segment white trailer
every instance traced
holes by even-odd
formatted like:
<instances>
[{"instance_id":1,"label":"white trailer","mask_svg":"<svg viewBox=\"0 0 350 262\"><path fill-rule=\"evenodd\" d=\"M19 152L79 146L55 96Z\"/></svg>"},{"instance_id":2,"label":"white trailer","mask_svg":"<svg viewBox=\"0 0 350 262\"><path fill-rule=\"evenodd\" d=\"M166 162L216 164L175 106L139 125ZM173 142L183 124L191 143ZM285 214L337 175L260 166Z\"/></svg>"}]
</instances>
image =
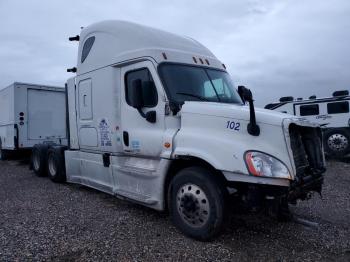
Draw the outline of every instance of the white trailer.
<instances>
[{"instance_id":1,"label":"white trailer","mask_svg":"<svg viewBox=\"0 0 350 262\"><path fill-rule=\"evenodd\" d=\"M168 210L175 225L187 235L197 239L206 240L216 236L224 226L229 208L228 197L232 193L247 206L256 209L268 206L270 211L279 216L288 215L288 203L295 203L299 199L307 199L312 191L321 192L325 167L320 127L293 116L262 109L255 110L251 92L244 87L234 87L225 66L205 47L193 39L172 34L159 30L131 23L119 21L106 21L83 28L80 35L69 39L80 41L77 67L68 70L77 74L67 81L69 146L38 145L33 148L33 165L35 173L41 176L48 174L53 181L82 184L131 201L159 210Z\"/></svg>"},{"instance_id":2,"label":"white trailer","mask_svg":"<svg viewBox=\"0 0 350 262\"><path fill-rule=\"evenodd\" d=\"M264 108L284 113L295 115L303 119L319 124L322 128L325 148L326 153L331 156L336 156L340 157L350 153L350 98L348 90L342 90L338 91L335 91L331 97L317 98L315 95L311 96L307 99L300 98L296 99L290 96L280 98L280 101L268 104Z\"/></svg>"},{"instance_id":3,"label":"white trailer","mask_svg":"<svg viewBox=\"0 0 350 262\"><path fill-rule=\"evenodd\" d=\"M16 82L11 85L1 90L0 91L0 155L1 159L5 159L11 152L19 150L27 150L32 148L35 144L46 143L51 143L67 145L65 89L61 87L57 87L23 83Z\"/></svg>"}]
</instances>

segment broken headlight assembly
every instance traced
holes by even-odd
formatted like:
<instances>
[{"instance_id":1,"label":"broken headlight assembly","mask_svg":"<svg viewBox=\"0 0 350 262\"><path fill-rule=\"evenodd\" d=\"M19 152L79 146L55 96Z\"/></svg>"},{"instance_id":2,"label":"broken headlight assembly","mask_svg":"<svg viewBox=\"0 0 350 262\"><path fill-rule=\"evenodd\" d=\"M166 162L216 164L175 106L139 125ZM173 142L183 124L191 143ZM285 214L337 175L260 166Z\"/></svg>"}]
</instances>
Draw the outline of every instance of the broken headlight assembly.
<instances>
[{"instance_id":1,"label":"broken headlight assembly","mask_svg":"<svg viewBox=\"0 0 350 262\"><path fill-rule=\"evenodd\" d=\"M244 159L248 170L251 175L259 177L281 178L288 179L292 178L285 164L276 158L268 154L262 152L256 151L247 151L244 156Z\"/></svg>"}]
</instances>

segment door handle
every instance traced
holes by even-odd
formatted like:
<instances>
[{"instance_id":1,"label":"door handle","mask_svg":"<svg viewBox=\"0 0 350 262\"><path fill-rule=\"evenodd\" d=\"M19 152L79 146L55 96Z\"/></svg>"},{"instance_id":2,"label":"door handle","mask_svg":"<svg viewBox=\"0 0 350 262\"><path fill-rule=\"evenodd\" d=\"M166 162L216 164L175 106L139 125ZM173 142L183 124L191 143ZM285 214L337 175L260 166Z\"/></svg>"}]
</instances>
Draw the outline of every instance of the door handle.
<instances>
[{"instance_id":1,"label":"door handle","mask_svg":"<svg viewBox=\"0 0 350 262\"><path fill-rule=\"evenodd\" d=\"M83 95L83 106L86 107L87 106L86 101L86 99L87 95Z\"/></svg>"},{"instance_id":2,"label":"door handle","mask_svg":"<svg viewBox=\"0 0 350 262\"><path fill-rule=\"evenodd\" d=\"M129 135L127 131L123 131L123 141L126 147L127 146L128 148L129 144Z\"/></svg>"}]
</instances>

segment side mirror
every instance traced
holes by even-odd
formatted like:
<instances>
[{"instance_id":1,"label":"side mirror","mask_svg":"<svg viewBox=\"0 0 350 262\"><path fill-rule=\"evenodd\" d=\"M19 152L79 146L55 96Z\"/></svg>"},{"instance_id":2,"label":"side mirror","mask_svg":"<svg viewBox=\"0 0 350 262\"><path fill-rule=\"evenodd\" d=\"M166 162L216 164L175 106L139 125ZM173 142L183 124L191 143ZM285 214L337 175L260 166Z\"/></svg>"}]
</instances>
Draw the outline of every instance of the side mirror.
<instances>
[{"instance_id":1,"label":"side mirror","mask_svg":"<svg viewBox=\"0 0 350 262\"><path fill-rule=\"evenodd\" d=\"M238 86L238 92L240 96L243 101L244 102L248 101L248 102L253 100L253 98L251 90L247 88L244 86Z\"/></svg>"},{"instance_id":2,"label":"side mirror","mask_svg":"<svg viewBox=\"0 0 350 262\"><path fill-rule=\"evenodd\" d=\"M129 101L132 107L136 108L137 109L141 109L144 105L142 89L142 80L140 79L136 79L132 81L131 89L130 87L129 92Z\"/></svg>"},{"instance_id":3,"label":"side mirror","mask_svg":"<svg viewBox=\"0 0 350 262\"><path fill-rule=\"evenodd\" d=\"M131 87L129 90L129 102L131 106L138 110L139 114L149 122L151 123L155 123L156 121L156 111L150 111L146 113L145 114L142 110L143 107L147 106L146 102L145 101L149 100L146 96L144 99L144 95L143 91L144 87L148 87L151 91L152 92L156 92L155 88L154 83L142 82L142 80L140 79L136 79L131 82ZM144 84L145 86L142 85Z\"/></svg>"},{"instance_id":4,"label":"side mirror","mask_svg":"<svg viewBox=\"0 0 350 262\"><path fill-rule=\"evenodd\" d=\"M248 133L254 136L259 136L260 132L260 129L256 122L255 111L253 100L253 96L251 91L247 88L244 86L238 86L238 92L244 102L248 101L247 102L249 103L250 115L250 121L247 127L247 129Z\"/></svg>"}]
</instances>

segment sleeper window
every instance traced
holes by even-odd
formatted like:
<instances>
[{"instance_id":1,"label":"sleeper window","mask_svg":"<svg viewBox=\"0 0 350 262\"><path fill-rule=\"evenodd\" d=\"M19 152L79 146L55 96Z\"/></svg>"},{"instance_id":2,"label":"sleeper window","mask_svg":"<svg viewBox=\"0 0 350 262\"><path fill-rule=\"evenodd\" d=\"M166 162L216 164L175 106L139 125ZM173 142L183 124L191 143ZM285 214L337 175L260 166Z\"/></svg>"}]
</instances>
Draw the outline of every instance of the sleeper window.
<instances>
[{"instance_id":1,"label":"sleeper window","mask_svg":"<svg viewBox=\"0 0 350 262\"><path fill-rule=\"evenodd\" d=\"M317 104L313 104L311 105L306 105L300 106L300 116L305 116L318 115L319 113L319 105Z\"/></svg>"},{"instance_id":2,"label":"sleeper window","mask_svg":"<svg viewBox=\"0 0 350 262\"><path fill-rule=\"evenodd\" d=\"M347 101L341 101L343 102L338 102L328 103L327 106L327 110L328 114L334 114L345 113L349 113L349 102Z\"/></svg>"},{"instance_id":3,"label":"sleeper window","mask_svg":"<svg viewBox=\"0 0 350 262\"><path fill-rule=\"evenodd\" d=\"M87 57L93 45L95 40L95 36L91 36L93 37L89 37L85 42L83 46L81 57L81 63L83 63Z\"/></svg>"},{"instance_id":4,"label":"sleeper window","mask_svg":"<svg viewBox=\"0 0 350 262\"><path fill-rule=\"evenodd\" d=\"M137 79L140 79L142 83L142 93L143 97L144 107L148 107L150 108L156 106L158 102L158 97L156 88L152 76L150 72L147 68L143 68L141 69L140 69L128 72L125 77L125 92L126 100L129 105L131 105L129 95L129 89L132 85L132 82Z\"/></svg>"}]
</instances>

